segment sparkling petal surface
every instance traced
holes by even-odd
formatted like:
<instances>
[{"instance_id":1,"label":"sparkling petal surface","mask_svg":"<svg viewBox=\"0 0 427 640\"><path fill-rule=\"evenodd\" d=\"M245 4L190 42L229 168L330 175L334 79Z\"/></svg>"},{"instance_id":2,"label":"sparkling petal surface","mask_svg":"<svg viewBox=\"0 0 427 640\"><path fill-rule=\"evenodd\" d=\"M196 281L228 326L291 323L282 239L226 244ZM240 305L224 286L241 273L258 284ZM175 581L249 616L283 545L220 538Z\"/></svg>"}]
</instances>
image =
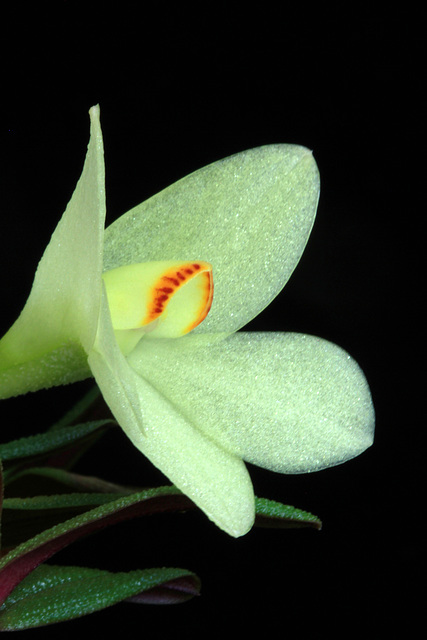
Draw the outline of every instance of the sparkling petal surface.
<instances>
[{"instance_id":1,"label":"sparkling petal surface","mask_svg":"<svg viewBox=\"0 0 427 640\"><path fill-rule=\"evenodd\" d=\"M194 426L183 413L150 383L131 368L115 342L108 309L105 303L102 310L96 346L89 355L89 363L104 397L116 418L134 445L178 487L184 492L221 528L231 535L240 537L252 527L254 516L254 498L252 485L246 467L241 459L225 449Z\"/></svg>"},{"instance_id":2,"label":"sparkling petal surface","mask_svg":"<svg viewBox=\"0 0 427 640\"><path fill-rule=\"evenodd\" d=\"M0 398L77 380L90 375L89 365L111 410L131 441L219 526L235 537L250 530L254 517L254 494L243 459L285 474L312 471L340 463L361 453L373 442L374 414L368 386L359 366L337 346L317 338L296 334L230 334L243 326L269 304L288 280L304 249L314 220L319 192L319 179L316 165L308 149L292 145L271 145L241 153L199 170L128 212L103 234L105 207L103 150L98 108L91 108L91 137L82 177L38 267L30 296L20 317L0 342ZM212 263L215 294L209 316L188 335L177 339L144 334L135 350L126 358L120 350L111 319L100 273L124 265L162 260ZM195 307L203 314L212 301L206 283ZM168 302L169 318L181 292ZM105 260L102 266L102 243L105 238Z\"/></svg>"},{"instance_id":3,"label":"sparkling petal surface","mask_svg":"<svg viewBox=\"0 0 427 640\"><path fill-rule=\"evenodd\" d=\"M30 295L20 316L0 342L0 397L6 397L56 384L63 384L90 375L86 362L85 351L92 346L96 332L101 286L103 233L105 217L104 161L102 135L99 120L99 108L94 106L91 110L91 135L83 171L67 208L55 230L38 266Z\"/></svg>"},{"instance_id":4,"label":"sparkling petal surface","mask_svg":"<svg viewBox=\"0 0 427 640\"><path fill-rule=\"evenodd\" d=\"M195 426L247 461L282 473L300 473L317 470L341 463L358 455L373 443L374 411L367 382L357 363L343 350L330 342L307 335L287 333L248 333L242 332L204 346L204 336L199 336L197 341L188 339L142 342L129 358L130 364L144 375Z\"/></svg>"},{"instance_id":5,"label":"sparkling petal surface","mask_svg":"<svg viewBox=\"0 0 427 640\"><path fill-rule=\"evenodd\" d=\"M319 178L316 164L310 151L303 147L292 145L270 145L243 152L207 166L179 181L130 211L108 227L105 234L104 269L112 269L121 265L154 260L203 260L212 264L215 287L215 293L210 313L204 322L195 329L196 333L232 332L242 327L268 305L284 286L297 264L304 249L314 221L319 193Z\"/></svg>"}]
</instances>

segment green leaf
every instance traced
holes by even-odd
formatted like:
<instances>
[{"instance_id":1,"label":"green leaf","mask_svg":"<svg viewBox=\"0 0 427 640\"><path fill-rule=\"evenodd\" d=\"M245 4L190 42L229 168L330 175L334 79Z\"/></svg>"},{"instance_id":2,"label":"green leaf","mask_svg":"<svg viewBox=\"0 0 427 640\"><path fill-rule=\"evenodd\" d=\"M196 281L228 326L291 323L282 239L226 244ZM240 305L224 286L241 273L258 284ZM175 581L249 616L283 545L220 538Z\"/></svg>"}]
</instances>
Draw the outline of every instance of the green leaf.
<instances>
[{"instance_id":1,"label":"green leaf","mask_svg":"<svg viewBox=\"0 0 427 640\"><path fill-rule=\"evenodd\" d=\"M6 600L0 610L0 630L19 630L37 627L72 619L100 610L132 597L136 602L144 602L144 595L148 596L146 602L167 603L181 602L199 594L200 582L197 576L190 572L182 569L170 568L138 570L127 573L114 573L93 569L74 567L40 566L21 583ZM164 596L169 591L169 599Z\"/></svg>"},{"instance_id":2,"label":"green leaf","mask_svg":"<svg viewBox=\"0 0 427 640\"><path fill-rule=\"evenodd\" d=\"M294 507L263 498L255 497L256 517L255 525L259 527L278 528L302 528L309 527L321 530L322 524L318 517L310 513Z\"/></svg>"},{"instance_id":3,"label":"green leaf","mask_svg":"<svg viewBox=\"0 0 427 640\"><path fill-rule=\"evenodd\" d=\"M51 467L30 467L16 473L11 481L8 485L8 497L18 497L23 494L18 492L15 483L17 481L22 481L17 484L21 487L24 482L27 489L26 497L41 495L55 495L70 492L111 493L122 495L126 495L140 491L143 487L130 487L107 481L94 476L88 476L76 473L63 469Z\"/></svg>"},{"instance_id":4,"label":"green leaf","mask_svg":"<svg viewBox=\"0 0 427 640\"><path fill-rule=\"evenodd\" d=\"M5 536L3 541L6 548L12 548L47 529L89 510L117 499L119 495L124 496L133 494L136 490L107 483L95 478L87 478L87 482L92 480L94 489L101 487L104 491L80 492L52 495L42 495L26 498L13 498L5 499L3 516ZM300 528L309 527L320 529L322 524L317 517L300 509L262 498L256 498L256 525L265 528ZM59 470L40 469L35 471L53 472L55 476L60 475L73 477L75 475ZM76 476L76 487L80 477Z\"/></svg>"},{"instance_id":5,"label":"green leaf","mask_svg":"<svg viewBox=\"0 0 427 640\"><path fill-rule=\"evenodd\" d=\"M181 510L193 506L188 498L174 487L160 487L155 489L150 489L110 501L42 532L7 553L0 562L0 603L4 600L20 582L40 564L62 549L76 540L116 523L142 515L161 512Z\"/></svg>"},{"instance_id":6,"label":"green leaf","mask_svg":"<svg viewBox=\"0 0 427 640\"><path fill-rule=\"evenodd\" d=\"M13 548L46 530L65 522L78 515L101 505L117 500L117 493L110 494L104 493L70 493L66 494L37 496L26 498L10 498L4 500L3 509L3 547L8 548Z\"/></svg>"},{"instance_id":7,"label":"green leaf","mask_svg":"<svg viewBox=\"0 0 427 640\"><path fill-rule=\"evenodd\" d=\"M11 507L25 512L32 506L47 508L49 504L52 511L70 506L84 508L89 507L95 501L106 502L38 534L7 553L0 562L0 603L4 600L11 592L34 568L57 552L78 539L121 521L148 514L190 509L196 506L175 487L166 486L147 490L118 498L104 494L89 496L81 494L45 497L29 500L13 500L5 501L8 512ZM306 512L265 499L256 499L257 523L261 526L311 526L320 529L320 520Z\"/></svg>"},{"instance_id":8,"label":"green leaf","mask_svg":"<svg viewBox=\"0 0 427 640\"><path fill-rule=\"evenodd\" d=\"M58 450L71 444L91 434L105 425L109 425L114 421L110 420L102 420L77 425L59 430L50 431L40 434L19 439L0 445L0 455L3 461L25 458Z\"/></svg>"},{"instance_id":9,"label":"green leaf","mask_svg":"<svg viewBox=\"0 0 427 640\"><path fill-rule=\"evenodd\" d=\"M35 466L43 462L54 466L56 457L60 455L60 466L71 466L82 453L110 427L117 423L111 419L94 421L47 431L47 432L19 439L0 445L0 457L6 465L4 479L5 485L20 469Z\"/></svg>"}]
</instances>

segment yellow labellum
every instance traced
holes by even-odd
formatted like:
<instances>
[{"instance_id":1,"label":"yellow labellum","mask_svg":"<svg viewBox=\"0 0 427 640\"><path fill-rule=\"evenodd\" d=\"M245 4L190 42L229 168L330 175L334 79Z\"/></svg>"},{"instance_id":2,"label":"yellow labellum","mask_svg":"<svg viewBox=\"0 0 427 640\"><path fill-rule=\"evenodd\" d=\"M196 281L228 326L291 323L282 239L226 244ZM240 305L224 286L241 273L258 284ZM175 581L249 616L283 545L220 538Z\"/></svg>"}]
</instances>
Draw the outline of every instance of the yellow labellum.
<instances>
[{"instance_id":1,"label":"yellow labellum","mask_svg":"<svg viewBox=\"0 0 427 640\"><path fill-rule=\"evenodd\" d=\"M163 338L175 338L186 334L202 322L208 313L212 303L213 293L212 268L210 264L202 261L183 262L173 261L157 261L127 265L105 272L103 276L113 325L117 339L123 353L128 354L136 345L143 335Z\"/></svg>"}]
</instances>

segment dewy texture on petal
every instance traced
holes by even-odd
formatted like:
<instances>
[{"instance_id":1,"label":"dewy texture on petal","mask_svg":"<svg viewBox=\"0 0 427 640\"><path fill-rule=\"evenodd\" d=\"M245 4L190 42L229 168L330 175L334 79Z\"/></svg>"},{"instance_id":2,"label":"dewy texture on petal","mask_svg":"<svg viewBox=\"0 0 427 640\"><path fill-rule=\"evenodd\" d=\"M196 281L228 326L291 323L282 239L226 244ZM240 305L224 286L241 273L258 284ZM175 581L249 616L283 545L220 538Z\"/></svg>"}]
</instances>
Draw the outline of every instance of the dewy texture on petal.
<instances>
[{"instance_id":1,"label":"dewy texture on petal","mask_svg":"<svg viewBox=\"0 0 427 640\"><path fill-rule=\"evenodd\" d=\"M282 473L306 473L341 463L358 455L372 444L374 429L374 412L369 388L363 373L355 361L339 347L323 339L296 333L258 333L242 332L204 346L204 336L179 340L154 340L141 343L129 357L129 362L134 369L145 376L193 425L248 462Z\"/></svg>"},{"instance_id":2,"label":"dewy texture on petal","mask_svg":"<svg viewBox=\"0 0 427 640\"><path fill-rule=\"evenodd\" d=\"M177 182L131 210L105 230L104 269L108 270L120 265L157 260L177 260L198 258L213 265L215 292L211 309L205 321L195 329L193 333L234 332L246 324L266 307L285 285L298 262L305 246L314 221L319 194L319 177L316 164L309 150L300 146L283 144L260 147L232 156L203 168Z\"/></svg>"},{"instance_id":3,"label":"dewy texture on petal","mask_svg":"<svg viewBox=\"0 0 427 640\"><path fill-rule=\"evenodd\" d=\"M31 292L24 308L16 322L0 341L0 397L4 398L50 386L74 381L91 375L86 360L86 352L93 344L97 327L101 285L103 237L105 218L104 160L102 135L99 120L99 107L94 107L90 110L91 120L91 135L83 171L64 214L55 230L38 266Z\"/></svg>"},{"instance_id":4,"label":"dewy texture on petal","mask_svg":"<svg viewBox=\"0 0 427 640\"><path fill-rule=\"evenodd\" d=\"M133 370L115 342L108 307L104 298L96 343L89 356L90 366L104 397L124 431L137 448L143 453L180 489L185 493L219 526L232 536L244 535L252 526L254 517L254 496L251 481L245 465L239 456L228 451L200 430L163 394L147 379Z\"/></svg>"}]
</instances>

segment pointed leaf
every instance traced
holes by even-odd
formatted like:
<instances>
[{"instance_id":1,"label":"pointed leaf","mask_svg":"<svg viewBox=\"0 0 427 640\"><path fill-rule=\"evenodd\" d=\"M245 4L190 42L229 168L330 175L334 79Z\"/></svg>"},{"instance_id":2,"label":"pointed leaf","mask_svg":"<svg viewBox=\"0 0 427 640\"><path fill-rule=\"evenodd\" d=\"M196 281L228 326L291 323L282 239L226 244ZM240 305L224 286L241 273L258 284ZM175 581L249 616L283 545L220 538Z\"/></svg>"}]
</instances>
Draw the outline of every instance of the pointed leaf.
<instances>
[{"instance_id":1,"label":"pointed leaf","mask_svg":"<svg viewBox=\"0 0 427 640\"><path fill-rule=\"evenodd\" d=\"M51 453L70 446L96 431L116 423L113 420L107 419L93 422L84 423L57 430L50 430L44 433L26 437L6 443L0 445L0 456L3 461L15 461L21 459L31 458L43 454Z\"/></svg>"},{"instance_id":2,"label":"pointed leaf","mask_svg":"<svg viewBox=\"0 0 427 640\"><path fill-rule=\"evenodd\" d=\"M98 506L118 499L117 493L112 494L104 493L68 493L53 495L42 495L24 498L5 498L3 506L3 547L7 549L13 548L27 540L39 534L45 530L65 522L79 514L86 512Z\"/></svg>"},{"instance_id":3,"label":"pointed leaf","mask_svg":"<svg viewBox=\"0 0 427 640\"><path fill-rule=\"evenodd\" d=\"M135 602L173 603L182 602L199 594L200 582L197 576L186 570L173 568L150 569L119 573L77 567L41 566L23 580L6 600L0 610L0 630L7 631L33 628L76 618L86 615L130 598ZM169 601L165 595L169 593Z\"/></svg>"},{"instance_id":4,"label":"pointed leaf","mask_svg":"<svg viewBox=\"0 0 427 640\"><path fill-rule=\"evenodd\" d=\"M166 604L175 604L187 601L189 599L200 594L200 580L193 574L180 577L138 594L127 599L130 602L145 604L155 604L159 605Z\"/></svg>"},{"instance_id":5,"label":"pointed leaf","mask_svg":"<svg viewBox=\"0 0 427 640\"><path fill-rule=\"evenodd\" d=\"M187 508L192 505L188 498L182 494L174 487L161 487L154 489L150 489L114 500L86 512L41 533L15 548L4 556L0 562L0 604L10 594L17 584L37 566L60 550L76 540L112 524L150 513L179 510Z\"/></svg>"},{"instance_id":6,"label":"pointed leaf","mask_svg":"<svg viewBox=\"0 0 427 640\"><path fill-rule=\"evenodd\" d=\"M5 484L10 483L23 469L45 463L52 466L59 465L64 466L71 466L82 453L111 427L117 425L113 419L106 419L50 430L44 433L26 437L6 443L0 445L0 457L5 462L4 480Z\"/></svg>"},{"instance_id":7,"label":"pointed leaf","mask_svg":"<svg viewBox=\"0 0 427 640\"><path fill-rule=\"evenodd\" d=\"M310 513L294 507L263 498L255 497L256 509L256 516L255 525L259 527L270 528L313 528L321 530L322 524L318 517Z\"/></svg>"},{"instance_id":8,"label":"pointed leaf","mask_svg":"<svg viewBox=\"0 0 427 640\"><path fill-rule=\"evenodd\" d=\"M76 492L109 493L113 494L128 495L142 490L142 487L131 487L107 481L97 477L80 474L54 467L32 467L18 472L14 475L12 480L8 483L8 493L9 497L19 497L20 494L16 492L14 485L15 481L22 479L26 479L26 486L31 488L31 493L26 494L29 497L39 495L51 495L65 493L69 491ZM41 486L44 490L37 490ZM11 493L11 486L14 488Z\"/></svg>"}]
</instances>

